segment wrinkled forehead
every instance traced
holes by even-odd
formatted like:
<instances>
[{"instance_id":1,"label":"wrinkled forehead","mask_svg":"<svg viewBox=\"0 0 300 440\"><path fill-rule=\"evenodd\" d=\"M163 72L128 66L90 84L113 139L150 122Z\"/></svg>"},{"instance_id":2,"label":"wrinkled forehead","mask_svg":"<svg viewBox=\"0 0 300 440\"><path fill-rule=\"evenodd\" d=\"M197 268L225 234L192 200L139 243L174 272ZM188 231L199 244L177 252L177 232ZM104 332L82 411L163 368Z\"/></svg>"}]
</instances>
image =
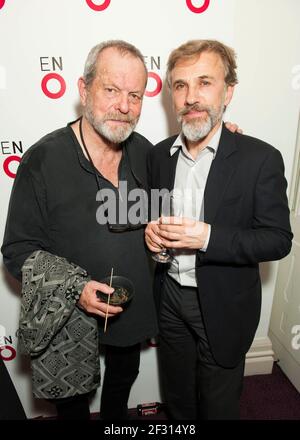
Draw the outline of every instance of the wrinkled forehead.
<instances>
[{"instance_id":1,"label":"wrinkled forehead","mask_svg":"<svg viewBox=\"0 0 300 440\"><path fill-rule=\"evenodd\" d=\"M147 73L143 64L139 58L128 52L122 52L115 48L106 48L100 53L97 61L96 74L99 77L104 80L125 81L129 83L136 84L141 83L143 88L147 80Z\"/></svg>"},{"instance_id":2,"label":"wrinkled forehead","mask_svg":"<svg viewBox=\"0 0 300 440\"><path fill-rule=\"evenodd\" d=\"M171 84L180 79L185 80L190 80L195 78L204 77L214 78L220 80L225 79L225 67L223 62L219 54L212 52L202 52L202 53L192 56L182 58L177 61L174 66L170 74Z\"/></svg>"}]
</instances>

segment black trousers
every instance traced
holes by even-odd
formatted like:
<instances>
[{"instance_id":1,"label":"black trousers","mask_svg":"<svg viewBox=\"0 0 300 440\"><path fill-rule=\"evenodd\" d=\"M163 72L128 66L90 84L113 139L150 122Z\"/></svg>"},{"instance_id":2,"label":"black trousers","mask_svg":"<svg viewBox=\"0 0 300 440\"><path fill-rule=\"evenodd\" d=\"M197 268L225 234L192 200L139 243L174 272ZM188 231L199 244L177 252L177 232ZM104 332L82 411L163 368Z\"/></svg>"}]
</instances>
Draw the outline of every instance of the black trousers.
<instances>
[{"instance_id":1,"label":"black trousers","mask_svg":"<svg viewBox=\"0 0 300 440\"><path fill-rule=\"evenodd\" d=\"M103 382L101 397L101 420L124 420L128 419L128 400L131 388L139 372L140 356L140 344L128 347L117 347L105 345L105 372ZM89 393L68 398L56 399L48 400L56 406L58 420L87 420L90 418L89 403Z\"/></svg>"},{"instance_id":2,"label":"black trousers","mask_svg":"<svg viewBox=\"0 0 300 440\"><path fill-rule=\"evenodd\" d=\"M90 420L89 399L89 393L66 398L56 399L46 399L56 407L57 415L58 420Z\"/></svg>"},{"instance_id":3,"label":"black trousers","mask_svg":"<svg viewBox=\"0 0 300 440\"><path fill-rule=\"evenodd\" d=\"M105 348L105 372L102 389L101 400L101 419L106 420L124 420L128 419L128 400L131 388L139 372L140 358L140 343L129 347L117 347L106 345Z\"/></svg>"},{"instance_id":4,"label":"black trousers","mask_svg":"<svg viewBox=\"0 0 300 440\"><path fill-rule=\"evenodd\" d=\"M160 371L164 396L171 418L178 420L215 419L239 419L239 401L242 389L244 366L244 358L235 368L224 368L216 363L212 355L203 322L199 301L197 289L190 287L183 287L167 275L163 288L159 319L160 325L159 352Z\"/></svg>"}]
</instances>

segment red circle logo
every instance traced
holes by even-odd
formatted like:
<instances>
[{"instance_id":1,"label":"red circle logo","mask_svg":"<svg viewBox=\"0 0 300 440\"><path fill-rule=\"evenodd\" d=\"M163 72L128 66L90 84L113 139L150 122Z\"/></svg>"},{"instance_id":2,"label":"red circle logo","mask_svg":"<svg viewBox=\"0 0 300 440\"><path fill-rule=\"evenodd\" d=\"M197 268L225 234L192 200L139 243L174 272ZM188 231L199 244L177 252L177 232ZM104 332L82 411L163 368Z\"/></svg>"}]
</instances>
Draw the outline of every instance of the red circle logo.
<instances>
[{"instance_id":1,"label":"red circle logo","mask_svg":"<svg viewBox=\"0 0 300 440\"><path fill-rule=\"evenodd\" d=\"M86 0L87 5L92 9L95 11L102 11L106 9L107 9L110 4L111 0L105 0L102 4L98 5L93 2L95 1L90 0Z\"/></svg>"},{"instance_id":2,"label":"red circle logo","mask_svg":"<svg viewBox=\"0 0 300 440\"><path fill-rule=\"evenodd\" d=\"M0 0L0 9L2 9L5 4L5 0Z\"/></svg>"},{"instance_id":3,"label":"red circle logo","mask_svg":"<svg viewBox=\"0 0 300 440\"><path fill-rule=\"evenodd\" d=\"M160 77L157 73L152 72L148 72L148 79L151 78L155 80L156 84L156 86L154 90L152 91L145 91L145 96L149 97L153 97L159 94L162 88L162 81Z\"/></svg>"},{"instance_id":4,"label":"red circle logo","mask_svg":"<svg viewBox=\"0 0 300 440\"><path fill-rule=\"evenodd\" d=\"M12 172L9 167L10 167L11 162L13 162L15 161L19 163L21 162L21 157L14 155L12 155L5 159L4 164L3 162L3 167L4 171L9 177L14 178L16 177L16 173Z\"/></svg>"},{"instance_id":5,"label":"red circle logo","mask_svg":"<svg viewBox=\"0 0 300 440\"><path fill-rule=\"evenodd\" d=\"M192 0L186 0L187 7L194 13L201 13L205 12L208 8L210 4L210 0L204 0L204 2L202 6L200 7L196 7L192 2Z\"/></svg>"},{"instance_id":6,"label":"red circle logo","mask_svg":"<svg viewBox=\"0 0 300 440\"><path fill-rule=\"evenodd\" d=\"M2 346L0 346L0 358L4 361L9 361L13 360L16 356L16 351L13 347L6 345ZM6 353L2 353L6 351L7 351L11 354Z\"/></svg>"},{"instance_id":7,"label":"red circle logo","mask_svg":"<svg viewBox=\"0 0 300 440\"><path fill-rule=\"evenodd\" d=\"M41 87L43 91L46 96L52 99L57 99L63 96L66 90L66 85L65 81L62 76L56 73L49 73L43 78L41 83ZM58 81L60 85L60 89L56 92L51 92L48 88L48 82L53 79Z\"/></svg>"}]
</instances>

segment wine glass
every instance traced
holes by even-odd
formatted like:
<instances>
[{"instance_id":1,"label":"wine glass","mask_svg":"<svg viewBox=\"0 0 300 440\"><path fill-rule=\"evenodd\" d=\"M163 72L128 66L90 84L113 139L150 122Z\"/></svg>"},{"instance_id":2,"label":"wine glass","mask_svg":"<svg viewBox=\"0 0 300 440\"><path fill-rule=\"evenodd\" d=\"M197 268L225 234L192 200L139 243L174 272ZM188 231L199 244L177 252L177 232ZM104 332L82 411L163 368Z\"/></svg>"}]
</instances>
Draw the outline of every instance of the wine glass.
<instances>
[{"instance_id":1,"label":"wine glass","mask_svg":"<svg viewBox=\"0 0 300 440\"><path fill-rule=\"evenodd\" d=\"M161 216L164 217L175 217L182 218L183 200L182 195L178 194L174 189L174 193L169 193L164 196L162 201L162 205ZM160 252L152 254L152 259L157 262L165 264L171 262L173 258L171 254L171 249L162 248ZM178 220L176 223L178 224Z\"/></svg>"}]
</instances>

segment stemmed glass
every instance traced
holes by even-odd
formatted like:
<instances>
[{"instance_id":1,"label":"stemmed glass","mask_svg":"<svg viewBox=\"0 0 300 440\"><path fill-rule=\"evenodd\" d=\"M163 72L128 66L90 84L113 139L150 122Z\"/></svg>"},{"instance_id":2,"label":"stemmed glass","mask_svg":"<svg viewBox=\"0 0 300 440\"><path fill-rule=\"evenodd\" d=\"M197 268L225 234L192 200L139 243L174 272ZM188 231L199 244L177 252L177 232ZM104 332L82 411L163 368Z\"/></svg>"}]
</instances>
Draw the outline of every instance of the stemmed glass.
<instances>
[{"instance_id":1,"label":"stemmed glass","mask_svg":"<svg viewBox=\"0 0 300 440\"><path fill-rule=\"evenodd\" d=\"M183 199L182 195L174 193L168 193L163 197L162 202L161 217L182 217L183 207ZM170 249L163 248L160 252L152 254L152 259L157 262L165 264L171 262L173 258L171 254L172 250Z\"/></svg>"}]
</instances>

